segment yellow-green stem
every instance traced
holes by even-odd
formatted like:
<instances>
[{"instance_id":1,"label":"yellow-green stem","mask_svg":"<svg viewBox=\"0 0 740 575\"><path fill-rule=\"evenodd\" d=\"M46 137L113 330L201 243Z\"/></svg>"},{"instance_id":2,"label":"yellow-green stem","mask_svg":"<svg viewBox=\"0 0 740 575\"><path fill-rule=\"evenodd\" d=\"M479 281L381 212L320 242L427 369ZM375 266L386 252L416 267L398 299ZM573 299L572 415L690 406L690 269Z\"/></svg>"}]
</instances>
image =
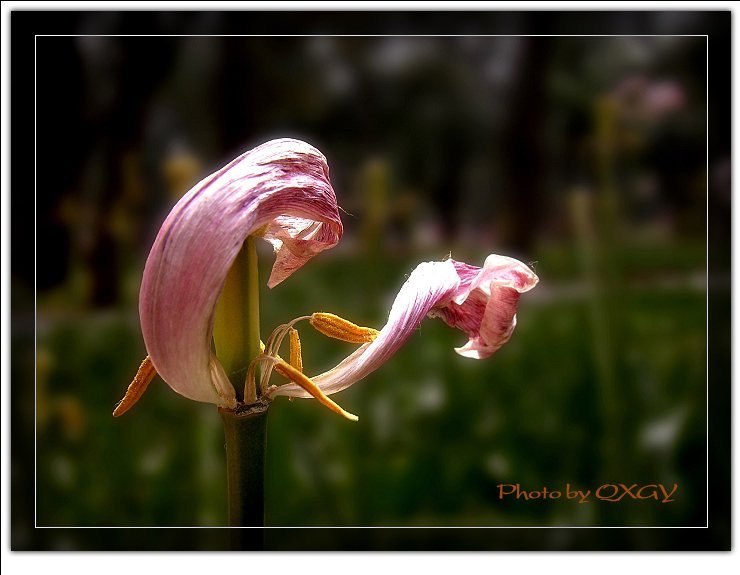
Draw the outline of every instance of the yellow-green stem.
<instances>
[{"instance_id":1,"label":"yellow-green stem","mask_svg":"<svg viewBox=\"0 0 740 575\"><path fill-rule=\"evenodd\" d=\"M248 236L228 274L216 311L214 334L217 355L236 390L237 397L249 405L257 400L253 386L244 386L247 369L251 361L260 353L259 306L259 280L257 256L254 237ZM246 396L241 398L243 388Z\"/></svg>"},{"instance_id":2,"label":"yellow-green stem","mask_svg":"<svg viewBox=\"0 0 740 575\"><path fill-rule=\"evenodd\" d=\"M247 315L246 322L247 328L246 351L247 367L260 353L259 299L259 283L258 260L254 237L248 236L243 251L247 252L246 262L247 270L247 296L246 301ZM253 381L248 381L244 389L246 394L251 395L249 398L245 397L245 402L252 403L257 399Z\"/></svg>"},{"instance_id":3,"label":"yellow-green stem","mask_svg":"<svg viewBox=\"0 0 740 575\"><path fill-rule=\"evenodd\" d=\"M260 354L259 303L259 278L255 239L250 235L245 241L229 272L217 307L214 328L214 337L216 352L235 389L237 398L247 405L234 410L219 409L224 426L226 448L229 523L231 527L264 526L264 469L267 404L258 404L254 382L254 378L245 385L249 364ZM231 530L232 549L249 549L261 546L261 542L246 530Z\"/></svg>"}]
</instances>

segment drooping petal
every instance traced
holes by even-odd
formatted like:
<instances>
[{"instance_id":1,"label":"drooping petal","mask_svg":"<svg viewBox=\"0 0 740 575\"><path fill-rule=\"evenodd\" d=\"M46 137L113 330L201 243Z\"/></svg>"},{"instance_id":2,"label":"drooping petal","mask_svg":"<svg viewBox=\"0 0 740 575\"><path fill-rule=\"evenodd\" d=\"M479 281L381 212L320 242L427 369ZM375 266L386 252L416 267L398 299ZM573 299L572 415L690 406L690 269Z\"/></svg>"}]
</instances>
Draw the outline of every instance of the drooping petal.
<instances>
[{"instance_id":1,"label":"drooping petal","mask_svg":"<svg viewBox=\"0 0 740 575\"><path fill-rule=\"evenodd\" d=\"M508 341L516 325L516 309L520 294L532 289L538 282L537 276L523 263L513 258L492 254L486 258L483 268L477 268L461 262L454 262L461 280L458 290L452 301L436 307L432 312L432 317L439 317L449 325L462 330L470 337L467 345L455 349L460 355L476 359L484 359L492 354Z\"/></svg>"},{"instance_id":2,"label":"drooping petal","mask_svg":"<svg viewBox=\"0 0 740 575\"><path fill-rule=\"evenodd\" d=\"M336 198L329 180L326 159L316 148L298 140L281 139L268 142L243 154L218 171L201 181L176 204L166 219L149 254L142 280L139 305L142 330L148 353L158 373L175 391L188 398L232 408L236 403L233 388L220 364L210 350L215 307L224 284L227 273L248 235L261 235L271 242L276 252L276 259L268 285L272 287L282 281L316 254L335 245L343 233Z\"/></svg>"},{"instance_id":3,"label":"drooping petal","mask_svg":"<svg viewBox=\"0 0 740 575\"><path fill-rule=\"evenodd\" d=\"M271 243L276 254L276 260L267 285L271 288L280 283L312 257L327 248L335 245L341 235L341 222L338 236L336 230L312 219L283 216L274 219L267 227L261 237Z\"/></svg>"},{"instance_id":4,"label":"drooping petal","mask_svg":"<svg viewBox=\"0 0 740 575\"><path fill-rule=\"evenodd\" d=\"M482 268L449 259L442 262L426 262L417 266L401 289L392 306L388 321L375 340L362 346L332 369L312 379L327 394L339 392L366 376L390 359L415 331L426 316L442 318L447 324L460 329L469 336L468 344L456 350L463 356L479 359L489 356L508 340L516 324L516 306L520 294L534 287L539 279L526 265L514 259L503 256L490 255ZM296 385L284 385L271 390L271 395L310 397Z\"/></svg>"}]
</instances>

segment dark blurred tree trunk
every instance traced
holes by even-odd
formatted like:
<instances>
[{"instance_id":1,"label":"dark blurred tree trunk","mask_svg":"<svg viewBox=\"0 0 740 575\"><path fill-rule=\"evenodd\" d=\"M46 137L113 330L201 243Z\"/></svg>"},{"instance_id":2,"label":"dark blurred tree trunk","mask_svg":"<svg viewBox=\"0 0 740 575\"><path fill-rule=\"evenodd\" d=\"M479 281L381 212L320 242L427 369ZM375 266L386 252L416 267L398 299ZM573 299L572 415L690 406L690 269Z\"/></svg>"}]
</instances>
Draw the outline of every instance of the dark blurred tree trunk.
<instances>
[{"instance_id":1,"label":"dark blurred tree trunk","mask_svg":"<svg viewBox=\"0 0 740 575\"><path fill-rule=\"evenodd\" d=\"M528 37L522 39L524 46L520 56L515 85L511 95L511 106L508 121L503 131L503 144L505 152L504 177L509 195L510 217L509 241L512 246L525 251L531 247L535 232L541 220L544 203L545 141L546 77L552 38L544 37Z\"/></svg>"},{"instance_id":2,"label":"dark blurred tree trunk","mask_svg":"<svg viewBox=\"0 0 740 575\"><path fill-rule=\"evenodd\" d=\"M155 91L167 80L167 71L171 69L179 40L156 38L111 39L97 48L105 53L96 55L106 64L92 69L100 74L100 68L111 69L116 73L109 72L110 81L114 82L113 96L108 102L104 93L106 86L90 77L90 99L98 104L94 120L99 126L99 132L95 135L97 152L90 157L92 176L84 192L95 211L92 243L85 256L90 271L91 281L89 298L91 306L98 307L112 305L118 300L121 284L121 245L114 233L112 219L116 203L122 197L125 178L123 162L127 152L139 146L147 123L149 110Z\"/></svg>"},{"instance_id":3,"label":"dark blurred tree trunk","mask_svg":"<svg viewBox=\"0 0 740 575\"><path fill-rule=\"evenodd\" d=\"M39 61L37 68L37 88L38 98L36 135L38 144L37 199L36 217L38 224L36 232L39 260L43 265L35 266L33 257L15 258L13 274L21 277L29 287L34 287L34 272L38 293L60 286L67 279L72 241L69 225L64 222L59 197L73 191L78 184L77 179L85 161L85 156L91 148L91 127L85 120L82 61L72 39L47 38L39 37L37 43ZM54 65L49 65L45 57L53 51ZM10 222L15 237L17 223L15 219ZM57 89L62 83L66 89ZM47 103L53 97L52 104Z\"/></svg>"}]
</instances>

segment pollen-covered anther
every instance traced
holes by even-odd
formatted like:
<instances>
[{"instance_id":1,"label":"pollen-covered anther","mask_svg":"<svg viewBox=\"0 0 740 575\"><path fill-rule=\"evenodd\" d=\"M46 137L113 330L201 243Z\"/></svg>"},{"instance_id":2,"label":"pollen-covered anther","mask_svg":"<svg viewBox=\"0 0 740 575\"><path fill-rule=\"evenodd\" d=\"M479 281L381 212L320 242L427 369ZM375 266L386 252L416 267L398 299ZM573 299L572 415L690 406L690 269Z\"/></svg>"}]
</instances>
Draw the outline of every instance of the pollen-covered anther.
<instances>
[{"instance_id":1,"label":"pollen-covered anther","mask_svg":"<svg viewBox=\"0 0 740 575\"><path fill-rule=\"evenodd\" d=\"M275 365L275 370L289 378L293 382L302 388L326 407L332 411L352 421L358 421L358 417L342 408L327 396L324 393L312 380L289 364L283 361L278 359Z\"/></svg>"},{"instance_id":2,"label":"pollen-covered anther","mask_svg":"<svg viewBox=\"0 0 740 575\"><path fill-rule=\"evenodd\" d=\"M352 343L366 343L374 341L380 332L372 328L359 326L334 314L325 312L318 312L311 315L309 322L315 329L326 336Z\"/></svg>"},{"instance_id":3,"label":"pollen-covered anther","mask_svg":"<svg viewBox=\"0 0 740 575\"><path fill-rule=\"evenodd\" d=\"M289 333L290 357L290 365L294 367L297 371L303 372L303 368L300 337L297 330L291 327Z\"/></svg>"},{"instance_id":4,"label":"pollen-covered anther","mask_svg":"<svg viewBox=\"0 0 740 575\"><path fill-rule=\"evenodd\" d=\"M157 372L151 361L150 357L147 355L142 362L132 382L127 389L124 398L118 403L113 412L113 416L117 417L128 411L140 398L146 390L149 384Z\"/></svg>"}]
</instances>

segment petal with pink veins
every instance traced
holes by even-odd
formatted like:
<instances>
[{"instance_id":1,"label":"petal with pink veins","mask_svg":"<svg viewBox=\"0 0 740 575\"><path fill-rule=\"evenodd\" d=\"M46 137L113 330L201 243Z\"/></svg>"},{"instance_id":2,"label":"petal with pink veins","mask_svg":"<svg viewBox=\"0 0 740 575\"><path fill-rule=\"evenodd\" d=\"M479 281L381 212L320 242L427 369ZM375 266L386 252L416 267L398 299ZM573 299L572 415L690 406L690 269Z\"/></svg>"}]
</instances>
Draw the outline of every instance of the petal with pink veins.
<instances>
[{"instance_id":1,"label":"petal with pink veins","mask_svg":"<svg viewBox=\"0 0 740 575\"><path fill-rule=\"evenodd\" d=\"M172 389L187 398L231 408L237 405L234 390L220 364L210 350L215 308L229 270L248 235L261 235L274 246L276 259L268 285L272 287L286 278L316 254L335 245L343 233L335 194L330 183L326 158L313 146L294 139L278 139L266 143L241 155L218 171L204 179L183 196L169 214L160 230L149 255L142 279L139 306L141 325L147 351L156 370Z\"/></svg>"},{"instance_id":2,"label":"petal with pink veins","mask_svg":"<svg viewBox=\"0 0 740 575\"><path fill-rule=\"evenodd\" d=\"M476 359L486 358L500 348L510 337L516 324L516 309L520 294L532 289L539 280L528 266L515 259L494 254L487 258L482 268L449 259L441 262L426 262L419 264L402 287L391 308L388 321L375 340L362 346L332 369L312 379L328 395L345 389L371 373L391 358L418 328L425 317L439 317L449 325L462 331L470 338L467 344L455 350L461 355ZM311 397L301 388L293 383L273 388L268 393L273 396L282 395L298 397Z\"/></svg>"}]
</instances>

